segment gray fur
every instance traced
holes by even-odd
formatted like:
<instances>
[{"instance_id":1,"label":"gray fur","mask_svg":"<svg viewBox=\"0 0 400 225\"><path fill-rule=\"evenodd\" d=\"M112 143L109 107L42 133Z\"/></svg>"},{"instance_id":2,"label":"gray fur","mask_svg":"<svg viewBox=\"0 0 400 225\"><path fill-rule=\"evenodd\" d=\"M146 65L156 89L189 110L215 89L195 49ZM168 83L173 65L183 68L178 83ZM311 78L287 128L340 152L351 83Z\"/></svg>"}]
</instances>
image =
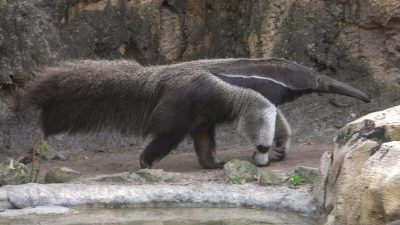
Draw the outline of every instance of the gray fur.
<instances>
[{"instance_id":1,"label":"gray fur","mask_svg":"<svg viewBox=\"0 0 400 225\"><path fill-rule=\"evenodd\" d=\"M294 98L307 93L333 93L350 96L364 101L369 102L370 98L362 92L348 85L326 76L319 74L311 69L293 62L288 61L284 59L275 58L263 59L249 59L239 58L237 59L217 59L194 61L183 63L181 64L186 66L191 65L201 66L206 68L214 74L225 76L249 77L264 79L269 79L274 81L283 85L293 92L289 93L296 96L290 96L286 100ZM263 96L269 99L273 98L273 94L269 96L263 95ZM261 93L263 90L257 90ZM285 102L280 102L281 104Z\"/></svg>"},{"instance_id":2,"label":"gray fur","mask_svg":"<svg viewBox=\"0 0 400 225\"><path fill-rule=\"evenodd\" d=\"M268 165L270 160L269 159L269 153L262 153L258 151L255 151L253 155L253 157L254 161L257 166L264 167Z\"/></svg>"},{"instance_id":3,"label":"gray fur","mask_svg":"<svg viewBox=\"0 0 400 225\"><path fill-rule=\"evenodd\" d=\"M61 63L57 66L45 69L31 87L27 94L30 103L38 107L41 111L42 126L45 136L65 132L69 133L94 132L104 129L113 129L127 135L137 134L153 136L153 140L146 148L141 157L141 167L149 167L162 158L188 134L205 125L212 127L221 123L238 121L245 126L244 134L257 145L272 145L273 134L266 132L263 126L258 126L257 121L269 127L275 125L275 118L265 117L265 111L275 111L275 106L257 92L231 85L217 78L204 67L187 65L183 66L179 64L163 66L143 67L134 61L120 60L109 61L105 60L78 60ZM198 145L199 152L208 149L203 158L199 158L199 162L207 168L221 167L214 157L213 144Z\"/></svg>"},{"instance_id":4,"label":"gray fur","mask_svg":"<svg viewBox=\"0 0 400 225\"><path fill-rule=\"evenodd\" d=\"M290 148L291 138L292 134L290 126L288 122L280 110L277 110L276 126L275 133L275 137L274 144L271 149L268 153L270 162L271 161L278 161L282 160L285 156L286 151Z\"/></svg>"},{"instance_id":5,"label":"gray fur","mask_svg":"<svg viewBox=\"0 0 400 225\"><path fill-rule=\"evenodd\" d=\"M280 111L274 107L302 95L313 92L327 92L348 95L366 101L370 100L365 94L347 85L328 77L320 75L308 68L282 59L214 59L187 62L169 65L144 67L134 61L122 60L78 60L61 63L57 66L45 69L39 78L32 86L27 94L30 103L38 107L41 111L42 126L45 136L65 132L69 133L90 132L106 129L113 129L127 135L151 135L153 139L143 152L141 158L141 167L148 167L160 160L188 134L192 136L199 161L205 168L217 168L223 164L215 158L215 146L214 133L216 124L237 121L239 129L257 149L254 156L257 164L263 166L268 165L268 152L270 160L282 160L289 146L291 134L289 125Z\"/></svg>"},{"instance_id":6,"label":"gray fur","mask_svg":"<svg viewBox=\"0 0 400 225\"><path fill-rule=\"evenodd\" d=\"M214 74L225 81L238 86L251 89L260 93L266 98L276 105L291 101L305 94L312 93L335 93L350 96L367 102L371 101L369 97L360 91L348 85L323 75L321 75L306 67L283 59L272 58L270 59L217 59L188 62L183 64L189 65L193 64L207 68ZM282 113L278 109L277 116L274 144L269 152L269 158L261 154L260 152L256 152L253 156L257 163L262 165L261 161L265 162L269 160L275 161L284 159L286 150L290 148L291 132L290 126Z\"/></svg>"}]
</instances>

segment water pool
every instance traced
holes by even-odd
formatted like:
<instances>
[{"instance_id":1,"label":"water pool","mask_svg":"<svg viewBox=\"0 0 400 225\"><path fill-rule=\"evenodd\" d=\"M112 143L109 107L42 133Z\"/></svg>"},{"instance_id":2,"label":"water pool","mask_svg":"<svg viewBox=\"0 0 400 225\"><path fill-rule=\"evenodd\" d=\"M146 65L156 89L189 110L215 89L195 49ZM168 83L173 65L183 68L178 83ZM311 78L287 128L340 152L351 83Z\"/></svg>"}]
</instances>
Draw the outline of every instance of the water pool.
<instances>
[{"instance_id":1,"label":"water pool","mask_svg":"<svg viewBox=\"0 0 400 225\"><path fill-rule=\"evenodd\" d=\"M302 225L317 225L317 222L307 217L285 212L278 212L261 209L227 208L188 208L178 207L164 208L134 208L112 209L79 209L67 215L39 216L25 216L20 218L6 219L0 219L0 224L9 225L33 225L37 224L44 225L102 225L250 225L273 224L283 224L287 225L291 224Z\"/></svg>"}]
</instances>

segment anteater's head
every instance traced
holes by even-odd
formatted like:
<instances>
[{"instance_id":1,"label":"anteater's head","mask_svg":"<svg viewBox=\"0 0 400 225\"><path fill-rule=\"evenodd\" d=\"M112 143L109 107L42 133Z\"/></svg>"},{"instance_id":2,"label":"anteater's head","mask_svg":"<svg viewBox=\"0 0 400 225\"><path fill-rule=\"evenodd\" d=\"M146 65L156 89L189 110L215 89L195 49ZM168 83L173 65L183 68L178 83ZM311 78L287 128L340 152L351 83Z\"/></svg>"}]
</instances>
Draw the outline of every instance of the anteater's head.
<instances>
[{"instance_id":1,"label":"anteater's head","mask_svg":"<svg viewBox=\"0 0 400 225\"><path fill-rule=\"evenodd\" d=\"M254 105L250 106L247 110L241 117L239 120L238 127L239 132L253 145L255 149L255 153L253 156L254 161L257 166L267 166L269 162L268 159L268 151L272 145L274 139L275 129L275 125L277 113L275 106L268 101L265 106Z\"/></svg>"}]
</instances>

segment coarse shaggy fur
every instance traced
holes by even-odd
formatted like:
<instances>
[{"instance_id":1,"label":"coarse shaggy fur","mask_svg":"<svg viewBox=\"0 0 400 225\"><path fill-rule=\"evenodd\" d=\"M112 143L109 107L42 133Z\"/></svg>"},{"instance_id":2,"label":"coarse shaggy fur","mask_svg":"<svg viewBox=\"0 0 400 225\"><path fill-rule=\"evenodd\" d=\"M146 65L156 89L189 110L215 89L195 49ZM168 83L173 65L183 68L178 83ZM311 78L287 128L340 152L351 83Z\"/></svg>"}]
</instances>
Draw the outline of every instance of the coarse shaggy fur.
<instances>
[{"instance_id":1,"label":"coarse shaggy fur","mask_svg":"<svg viewBox=\"0 0 400 225\"><path fill-rule=\"evenodd\" d=\"M206 168L220 168L224 164L215 158L215 126L222 123L236 121L240 132L257 148L254 157L255 163L260 166L267 166L270 158L282 161L289 146L291 134L290 127L282 113L275 106L285 103L305 94L314 92L333 93L351 96L369 102L369 97L357 89L326 76L321 75L306 67L280 59L214 59L187 62L169 65L144 67L132 60L79 60L63 62L43 70L26 93L24 102L28 102L41 110L41 123L45 136L66 132L71 134L75 133L94 132L106 129L112 129L127 135L152 135L152 139L141 155L140 161L142 168L148 168L161 159L180 143L185 136L190 134L194 141L195 150L201 165Z\"/></svg>"},{"instance_id":2,"label":"coarse shaggy fur","mask_svg":"<svg viewBox=\"0 0 400 225\"><path fill-rule=\"evenodd\" d=\"M216 78L206 68L190 65L184 67L175 65L164 66L144 67L132 60L74 60L60 63L56 66L46 68L32 85L27 94L30 103L38 107L41 111L41 122L45 136L66 132L71 134L82 132L94 132L104 129L113 129L127 135L134 134L148 135L157 131L157 133L170 132L170 127L174 127L181 116L181 122L188 121L195 121L205 117L212 123L231 121L239 115L247 105L261 104L265 101L263 97L250 90L235 87ZM175 118L170 118L173 113Z\"/></svg>"}]
</instances>

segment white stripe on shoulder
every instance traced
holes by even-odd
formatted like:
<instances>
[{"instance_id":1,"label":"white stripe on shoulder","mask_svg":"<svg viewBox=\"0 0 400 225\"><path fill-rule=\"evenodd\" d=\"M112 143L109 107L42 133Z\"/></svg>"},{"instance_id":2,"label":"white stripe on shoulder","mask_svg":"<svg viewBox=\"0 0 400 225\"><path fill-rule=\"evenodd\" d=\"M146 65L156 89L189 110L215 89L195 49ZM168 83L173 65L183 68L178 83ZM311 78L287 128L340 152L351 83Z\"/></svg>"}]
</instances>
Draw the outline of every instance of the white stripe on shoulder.
<instances>
[{"instance_id":1,"label":"white stripe on shoulder","mask_svg":"<svg viewBox=\"0 0 400 225\"><path fill-rule=\"evenodd\" d=\"M275 80L271 78L264 77L253 75L249 76L237 75L223 74L219 74L223 76L235 78L235 77L248 79L251 78L266 80L271 81L277 84L284 86L284 87L288 87L287 85L279 81Z\"/></svg>"}]
</instances>

